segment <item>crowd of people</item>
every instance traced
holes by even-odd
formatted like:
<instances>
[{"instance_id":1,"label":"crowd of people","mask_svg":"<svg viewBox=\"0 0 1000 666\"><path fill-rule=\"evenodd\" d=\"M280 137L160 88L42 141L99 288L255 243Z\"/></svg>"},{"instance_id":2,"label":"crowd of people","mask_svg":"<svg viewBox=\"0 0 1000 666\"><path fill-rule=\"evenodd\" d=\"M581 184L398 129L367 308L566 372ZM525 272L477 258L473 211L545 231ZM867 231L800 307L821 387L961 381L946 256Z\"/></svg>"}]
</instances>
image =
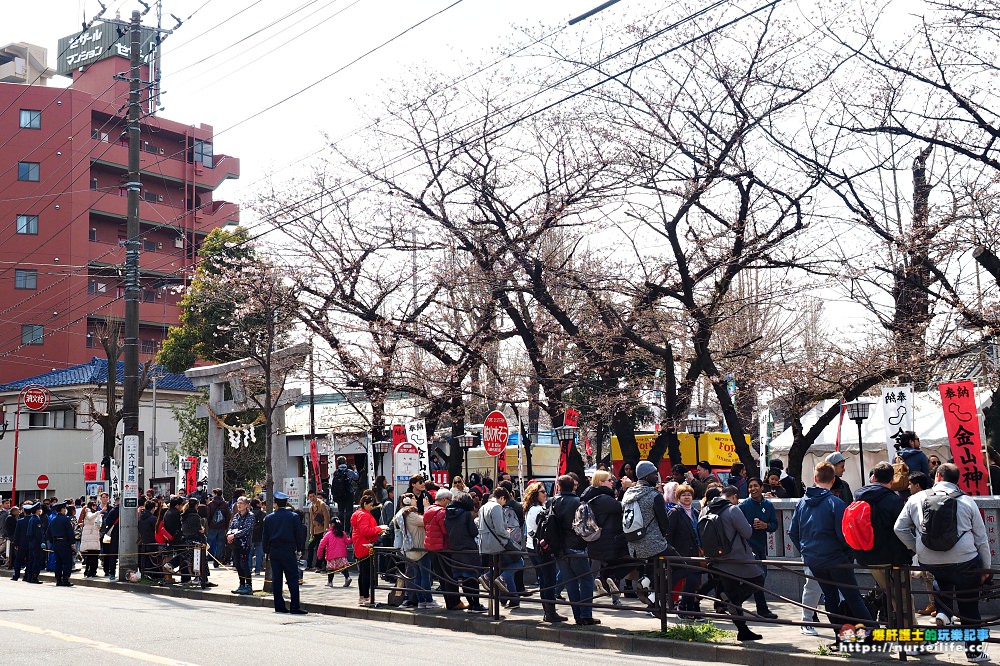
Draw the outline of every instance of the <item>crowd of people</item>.
<instances>
[{"instance_id":1,"label":"crowd of people","mask_svg":"<svg viewBox=\"0 0 1000 666\"><path fill-rule=\"evenodd\" d=\"M330 484L335 507L315 492L298 513L289 507L287 494L274 493L276 511L266 516L260 498L242 492L227 501L219 488L208 494L163 498L149 492L139 514L140 574L167 583L175 574L209 588L210 565L233 564L241 582L233 594L250 594L266 553L270 557L276 612L303 613L297 590L303 567L327 574L327 587L341 574L345 588L353 583L351 569L356 569L360 606L373 605L378 577L395 584L388 597L401 607L486 613L483 596L517 609L524 597L539 594L543 622L560 623L570 619L557 612L557 600L567 601L577 626L601 624L592 614L595 597L620 607L623 596L634 596L651 612L669 602L682 619L702 619L701 599L712 599L714 613L729 613L740 642L762 638L748 627L743 604L753 596L756 617L775 619L765 595L767 535L779 529L773 498L798 498L787 536L802 555L807 577L802 599L802 633L816 636L814 608L823 602L831 624L849 620L871 628L878 624L858 588L853 563L869 567L877 586L886 593L894 617L917 627L913 598L890 594L889 567L919 566L934 595L922 614L932 615L936 625L980 626L979 589L988 582L991 559L983 519L974 502L958 489L959 467L922 454L916 434L908 432L897 463L906 462L901 486L900 464L880 463L872 469L868 483L853 493L844 479L845 456L834 452L816 467L808 490L774 459L762 478L750 478L742 464L733 465L724 485L705 460L691 470L676 464L665 481L649 460L621 468L619 476L600 468L589 477L559 475L550 489L543 481L530 482L520 497L510 476L454 478L450 488L439 487L418 473L398 499L383 477L355 498L357 475L338 459L339 481ZM0 538L11 541L13 579L36 583L42 567L55 571L57 585L69 585L75 557L82 559L85 577L116 575L120 505L103 493L95 501L32 502L0 511ZM654 582L662 558L669 560L673 589L657 598ZM980 640L966 640L967 657L973 661L985 660ZM527 569L533 570L537 586L525 587ZM289 587L290 607L284 606L283 585Z\"/></svg>"}]
</instances>

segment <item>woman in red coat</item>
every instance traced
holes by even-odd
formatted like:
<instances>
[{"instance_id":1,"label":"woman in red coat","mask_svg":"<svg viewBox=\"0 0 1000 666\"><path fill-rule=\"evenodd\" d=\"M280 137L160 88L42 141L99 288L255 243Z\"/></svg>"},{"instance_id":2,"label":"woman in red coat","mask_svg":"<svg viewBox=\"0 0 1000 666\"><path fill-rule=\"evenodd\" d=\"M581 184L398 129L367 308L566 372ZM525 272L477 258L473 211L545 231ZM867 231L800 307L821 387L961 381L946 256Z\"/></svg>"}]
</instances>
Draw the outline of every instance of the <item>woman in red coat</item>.
<instances>
[{"instance_id":1,"label":"woman in red coat","mask_svg":"<svg viewBox=\"0 0 1000 666\"><path fill-rule=\"evenodd\" d=\"M352 538L355 556L358 561L371 555L371 548L382 532L388 528L386 526L378 525L371 512L374 507L374 499L372 495L364 495L361 499L361 504L351 517ZM372 602L375 582L372 576L372 567L367 563L359 564L359 606L367 606Z\"/></svg>"}]
</instances>

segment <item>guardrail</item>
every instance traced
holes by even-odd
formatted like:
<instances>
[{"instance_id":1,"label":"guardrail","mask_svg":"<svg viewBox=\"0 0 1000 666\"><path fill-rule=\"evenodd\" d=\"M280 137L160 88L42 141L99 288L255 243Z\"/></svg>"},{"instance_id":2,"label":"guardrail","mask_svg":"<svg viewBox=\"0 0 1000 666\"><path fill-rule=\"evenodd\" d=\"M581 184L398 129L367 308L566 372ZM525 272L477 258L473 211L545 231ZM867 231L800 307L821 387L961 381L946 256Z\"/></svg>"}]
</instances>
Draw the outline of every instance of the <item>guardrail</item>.
<instances>
[{"instance_id":1,"label":"guardrail","mask_svg":"<svg viewBox=\"0 0 1000 666\"><path fill-rule=\"evenodd\" d=\"M818 628L829 628L839 632L844 625L866 625L872 633L883 637L908 635L913 626L912 572L927 570L922 567L864 567L852 564L843 566L854 570L879 570L884 574L885 588L853 586L862 593L881 588L882 599L872 618L854 617L841 609L826 622L767 618L742 609L742 603L759 590L770 600L782 601L808 613L828 615L826 608L804 605L801 599L782 596L766 587L720 571L709 559L674 556L660 556L649 561L635 560L607 563L622 572L632 569L650 577L652 588L650 605L617 604L611 594L599 594L587 601L540 599L540 591L564 587L566 583L594 575L588 572L546 587L540 584L541 576L523 590L511 590L497 584L508 558L521 556L524 562L518 567L527 572L537 568L529 559L534 553L518 552L480 556L478 551L434 551L432 556L442 558L443 566L435 567L435 576L448 590L437 590L431 585L418 591L432 596L449 595L466 596L474 604L486 598L488 615L495 620L501 619L501 605L505 599L516 600L517 604L545 604L578 610L583 607L616 613L645 614L658 618L661 630L667 630L670 619L693 620L706 619ZM404 557L393 547L376 547L376 556L360 565L371 566L375 592L390 592L397 595L417 592L416 567L431 568L429 557L415 562ZM973 621L969 618L960 618L962 631L973 631L973 640L999 641L988 636L988 628L1000 625L1000 615ZM827 582L806 574L802 563L788 558L753 561L791 573L804 581ZM714 592L702 586L694 593L677 584L693 573L717 582ZM1000 587L989 585L967 592L980 598L1000 595ZM741 592L734 600L719 590L727 587L726 581L738 582ZM379 581L379 571L395 583L386 585ZM474 576L477 586L473 594L466 581ZM452 571L469 570L469 575L454 577ZM955 601L967 598L961 594L951 602L957 616ZM951 640L965 641L971 635L967 633ZM908 652L900 648L898 658L905 660ZM693 600L697 604L680 604L683 599ZM981 573L1000 573L1000 569L989 569ZM696 608L703 602L712 610ZM570 555L571 558L589 559L584 555ZM478 558L478 565L469 564L473 557ZM726 560L726 564L748 563ZM403 581L402 588L395 580Z\"/></svg>"}]
</instances>

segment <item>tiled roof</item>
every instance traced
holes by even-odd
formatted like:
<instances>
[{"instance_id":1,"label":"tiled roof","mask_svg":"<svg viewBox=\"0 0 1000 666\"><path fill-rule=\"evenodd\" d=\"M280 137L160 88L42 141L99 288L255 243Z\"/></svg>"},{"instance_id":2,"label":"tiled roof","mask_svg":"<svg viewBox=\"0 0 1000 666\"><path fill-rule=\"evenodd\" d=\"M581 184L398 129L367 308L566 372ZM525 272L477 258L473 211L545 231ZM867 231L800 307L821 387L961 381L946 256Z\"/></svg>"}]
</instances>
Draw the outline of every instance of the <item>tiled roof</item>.
<instances>
[{"instance_id":1,"label":"tiled roof","mask_svg":"<svg viewBox=\"0 0 1000 666\"><path fill-rule=\"evenodd\" d=\"M17 391L30 384L37 384L50 388L83 385L107 384L108 378L109 360L93 357L89 363L79 365L0 385L0 392ZM157 376L157 388L163 390L198 391L184 374L167 373L162 366L153 366L152 370ZM124 362L118 361L116 365L116 385L124 385Z\"/></svg>"}]
</instances>

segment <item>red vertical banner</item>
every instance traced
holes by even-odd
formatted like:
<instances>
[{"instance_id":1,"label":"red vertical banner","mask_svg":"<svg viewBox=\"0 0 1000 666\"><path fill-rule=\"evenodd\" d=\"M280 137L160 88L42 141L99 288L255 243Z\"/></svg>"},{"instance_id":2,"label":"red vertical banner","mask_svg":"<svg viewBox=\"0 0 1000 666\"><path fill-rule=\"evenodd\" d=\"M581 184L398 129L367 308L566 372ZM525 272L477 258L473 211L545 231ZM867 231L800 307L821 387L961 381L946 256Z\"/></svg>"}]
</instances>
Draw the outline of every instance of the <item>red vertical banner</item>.
<instances>
[{"instance_id":1,"label":"red vertical banner","mask_svg":"<svg viewBox=\"0 0 1000 666\"><path fill-rule=\"evenodd\" d=\"M314 481L317 492L322 492L322 480L320 472L320 463L317 443L315 439L310 439L310 455L312 463Z\"/></svg>"},{"instance_id":2,"label":"red vertical banner","mask_svg":"<svg viewBox=\"0 0 1000 666\"><path fill-rule=\"evenodd\" d=\"M407 441L406 427L402 424L394 424L392 427L392 445L394 450L395 446L399 444Z\"/></svg>"},{"instance_id":3,"label":"red vertical banner","mask_svg":"<svg viewBox=\"0 0 1000 666\"><path fill-rule=\"evenodd\" d=\"M87 482L94 481L98 481L97 477L98 463L84 463L84 481Z\"/></svg>"},{"instance_id":4,"label":"red vertical banner","mask_svg":"<svg viewBox=\"0 0 1000 666\"><path fill-rule=\"evenodd\" d=\"M953 461L960 469L959 488L969 495L980 496L989 494L987 465L984 459L973 381L963 381L939 384L939 388Z\"/></svg>"},{"instance_id":5,"label":"red vertical banner","mask_svg":"<svg viewBox=\"0 0 1000 666\"><path fill-rule=\"evenodd\" d=\"M189 495L195 492L197 487L198 474L199 458L196 456L191 456L187 458L191 463L191 468L186 472L185 483L186 488L185 492Z\"/></svg>"},{"instance_id":6,"label":"red vertical banner","mask_svg":"<svg viewBox=\"0 0 1000 666\"><path fill-rule=\"evenodd\" d=\"M506 458L506 454L507 448L497 457L497 467L498 475L504 473L508 471Z\"/></svg>"},{"instance_id":7,"label":"red vertical banner","mask_svg":"<svg viewBox=\"0 0 1000 666\"><path fill-rule=\"evenodd\" d=\"M578 411L572 408L567 408L565 412L563 425L577 427L579 423L579 417L580 415Z\"/></svg>"},{"instance_id":8,"label":"red vertical banner","mask_svg":"<svg viewBox=\"0 0 1000 666\"><path fill-rule=\"evenodd\" d=\"M575 444L571 440L560 442L560 451L557 469L557 477L566 474L568 463L569 448Z\"/></svg>"}]
</instances>

